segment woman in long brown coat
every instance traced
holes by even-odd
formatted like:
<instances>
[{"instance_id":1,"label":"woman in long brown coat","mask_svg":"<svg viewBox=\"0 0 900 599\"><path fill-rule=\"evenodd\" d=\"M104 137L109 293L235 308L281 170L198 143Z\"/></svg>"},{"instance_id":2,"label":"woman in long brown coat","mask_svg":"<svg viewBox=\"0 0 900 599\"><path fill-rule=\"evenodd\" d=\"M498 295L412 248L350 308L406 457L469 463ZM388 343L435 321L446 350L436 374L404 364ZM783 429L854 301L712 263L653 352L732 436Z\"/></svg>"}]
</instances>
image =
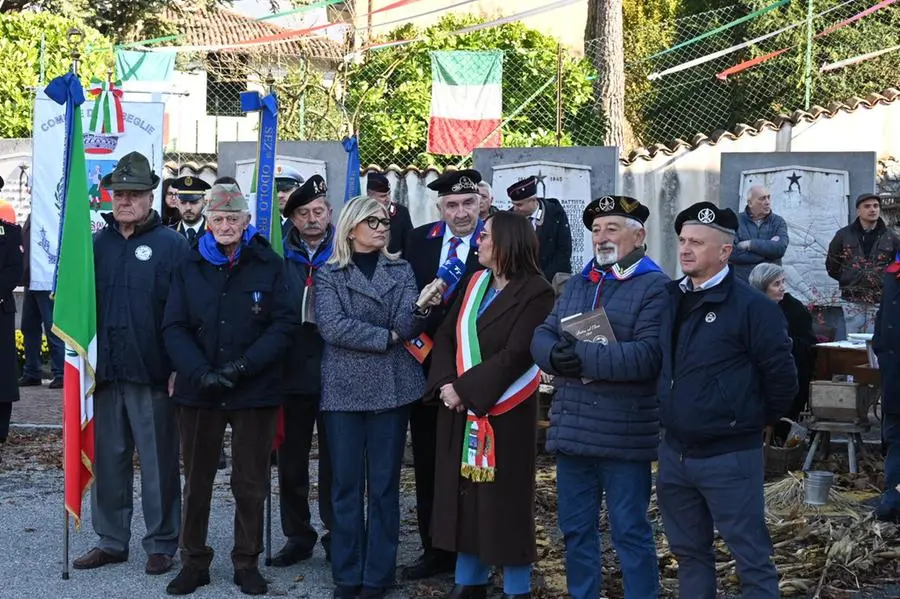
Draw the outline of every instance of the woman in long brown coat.
<instances>
[{"instance_id":1,"label":"woman in long brown coat","mask_svg":"<svg viewBox=\"0 0 900 599\"><path fill-rule=\"evenodd\" d=\"M444 408L439 411L436 442L436 481L432 535L434 546L458 553L454 588L447 599L484 599L491 566L504 567L504 598L530 598L531 565L535 559L534 502L538 372L529 351L533 332L553 309L554 296L551 287L542 277L538 265L538 241L529 220L509 212L499 212L487 218L479 245L479 261L485 268L462 283L464 289L436 335L426 398L440 398Z\"/></svg>"}]
</instances>

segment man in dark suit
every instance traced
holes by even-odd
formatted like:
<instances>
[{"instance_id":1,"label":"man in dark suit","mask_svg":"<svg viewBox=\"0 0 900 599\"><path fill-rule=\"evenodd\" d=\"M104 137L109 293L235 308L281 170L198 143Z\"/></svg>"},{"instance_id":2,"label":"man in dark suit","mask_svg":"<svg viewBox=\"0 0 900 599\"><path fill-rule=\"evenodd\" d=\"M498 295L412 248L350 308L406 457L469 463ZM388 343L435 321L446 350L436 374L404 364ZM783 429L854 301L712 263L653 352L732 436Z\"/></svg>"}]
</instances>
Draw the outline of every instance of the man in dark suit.
<instances>
[{"instance_id":1,"label":"man in dark suit","mask_svg":"<svg viewBox=\"0 0 900 599\"><path fill-rule=\"evenodd\" d=\"M405 255L415 274L417 286L421 289L434 280L439 267L449 259L457 258L465 264L467 274L481 269L477 255L478 239L484 224L479 218L480 199L478 190L481 174L474 170L446 172L427 186L438 193L438 204L441 220L415 228L409 235ZM438 409L432 405L425 405L420 401L413 405L410 420L410 427L415 468L417 515L423 553L416 562L404 568L404 577L410 580L426 578L439 573L452 571L455 566L455 555L432 547L430 528L434 496L435 440ZM441 305L431 310L423 335L432 338L455 300L458 289L448 289ZM431 360L426 356L423 366L427 375Z\"/></svg>"},{"instance_id":2,"label":"man in dark suit","mask_svg":"<svg viewBox=\"0 0 900 599\"><path fill-rule=\"evenodd\" d=\"M508 187L507 192L513 205L511 210L530 219L536 231L540 246L540 266L546 279L551 282L557 273L571 273L572 238L567 215L557 200L550 198L537 199L537 177L531 176Z\"/></svg>"},{"instance_id":3,"label":"man in dark suit","mask_svg":"<svg viewBox=\"0 0 900 599\"><path fill-rule=\"evenodd\" d=\"M182 219L173 227L176 231L186 238L192 247L196 245L200 236L206 232L206 220L204 214L205 194L212 187L207 183L198 177L184 176L175 180L171 187L177 190L178 209Z\"/></svg>"},{"instance_id":4,"label":"man in dark suit","mask_svg":"<svg viewBox=\"0 0 900 599\"><path fill-rule=\"evenodd\" d=\"M399 252L403 254L407 239L413 228L411 218L408 210L405 206L392 202L390 184L386 176L381 173L368 173L366 184L366 191L367 195L377 200L383 204L390 215L391 223L388 251L392 253Z\"/></svg>"}]
</instances>

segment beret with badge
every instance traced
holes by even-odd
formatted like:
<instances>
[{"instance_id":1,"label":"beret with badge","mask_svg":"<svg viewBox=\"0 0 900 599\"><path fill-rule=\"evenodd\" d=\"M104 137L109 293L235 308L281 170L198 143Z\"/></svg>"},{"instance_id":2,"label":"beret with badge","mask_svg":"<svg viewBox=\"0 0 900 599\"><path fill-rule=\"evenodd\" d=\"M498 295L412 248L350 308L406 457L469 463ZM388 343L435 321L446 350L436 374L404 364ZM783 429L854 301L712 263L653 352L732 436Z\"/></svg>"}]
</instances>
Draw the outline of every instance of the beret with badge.
<instances>
[{"instance_id":1,"label":"beret with badge","mask_svg":"<svg viewBox=\"0 0 900 599\"><path fill-rule=\"evenodd\" d=\"M512 202L522 201L530 198L536 196L537 192L537 177L534 176L530 176L513 184L507 188L507 194Z\"/></svg>"},{"instance_id":2,"label":"beret with badge","mask_svg":"<svg viewBox=\"0 0 900 599\"><path fill-rule=\"evenodd\" d=\"M316 199L325 197L327 192L327 185L322 175L314 174L301 186L291 193L282 212L284 217L289 217L293 212L296 209L310 203Z\"/></svg>"},{"instance_id":3,"label":"beret with badge","mask_svg":"<svg viewBox=\"0 0 900 599\"><path fill-rule=\"evenodd\" d=\"M645 224L650 214L649 208L633 198L626 196L611 195L598 198L589 203L583 211L583 224L588 230L592 230L593 222L597 217L606 216L621 216Z\"/></svg>"},{"instance_id":4,"label":"beret with badge","mask_svg":"<svg viewBox=\"0 0 900 599\"><path fill-rule=\"evenodd\" d=\"M102 188L113 191L117 190L130 191L147 191L155 189L160 181L160 177L152 171L148 159L139 152L130 152L119 159L114 170L103 177L100 184Z\"/></svg>"},{"instance_id":5,"label":"beret with badge","mask_svg":"<svg viewBox=\"0 0 900 599\"><path fill-rule=\"evenodd\" d=\"M203 199L207 192L211 189L210 185L198 177L184 176L175 180L171 187L177 190L178 200L185 202L197 202Z\"/></svg>"},{"instance_id":6,"label":"beret with badge","mask_svg":"<svg viewBox=\"0 0 900 599\"><path fill-rule=\"evenodd\" d=\"M389 181L385 175L381 173L372 172L367 175L366 190L381 193L390 193L390 186Z\"/></svg>"},{"instance_id":7,"label":"beret with badge","mask_svg":"<svg viewBox=\"0 0 900 599\"><path fill-rule=\"evenodd\" d=\"M722 209L710 202L698 202L679 213L676 217L674 227L676 234L680 235L683 226L687 224L708 226L727 234L735 235L739 226L737 215L729 208Z\"/></svg>"},{"instance_id":8,"label":"beret with badge","mask_svg":"<svg viewBox=\"0 0 900 599\"><path fill-rule=\"evenodd\" d=\"M437 192L439 198L447 195L460 194L478 193L478 184L482 179L481 175L477 170L471 169L463 169L465 170L449 171L444 173L426 186L430 189Z\"/></svg>"},{"instance_id":9,"label":"beret with badge","mask_svg":"<svg viewBox=\"0 0 900 599\"><path fill-rule=\"evenodd\" d=\"M211 187L208 193L209 201L209 211L226 212L243 212L248 211L248 203L246 198L237 185L231 184L216 184Z\"/></svg>"}]
</instances>

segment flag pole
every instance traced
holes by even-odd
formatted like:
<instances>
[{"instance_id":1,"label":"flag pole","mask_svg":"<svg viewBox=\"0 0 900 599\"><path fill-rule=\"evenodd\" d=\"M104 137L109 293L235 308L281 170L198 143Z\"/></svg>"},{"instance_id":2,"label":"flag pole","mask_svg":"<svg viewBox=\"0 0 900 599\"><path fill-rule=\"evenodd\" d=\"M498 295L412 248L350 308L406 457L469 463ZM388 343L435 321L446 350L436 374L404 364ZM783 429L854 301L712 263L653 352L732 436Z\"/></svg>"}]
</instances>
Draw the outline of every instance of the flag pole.
<instances>
[{"instance_id":1,"label":"flag pole","mask_svg":"<svg viewBox=\"0 0 900 599\"><path fill-rule=\"evenodd\" d=\"M63 555L63 563L62 580L70 580L69 567L70 517L68 510L65 505L65 496L64 498L64 522ZM67 38L71 46L70 56L72 61L71 68L71 73L77 76L80 53L78 49L78 45L83 38L83 33L76 28L70 28L67 33ZM65 480L68 474L67 469L63 467L64 489L66 488ZM63 428L63 435L67 434L65 425ZM65 452L65 442L63 442L63 452ZM65 454L63 457L63 464L65 464ZM67 173L63 173L63 177L67 177ZM70 141L66 139L66 144Z\"/></svg>"}]
</instances>

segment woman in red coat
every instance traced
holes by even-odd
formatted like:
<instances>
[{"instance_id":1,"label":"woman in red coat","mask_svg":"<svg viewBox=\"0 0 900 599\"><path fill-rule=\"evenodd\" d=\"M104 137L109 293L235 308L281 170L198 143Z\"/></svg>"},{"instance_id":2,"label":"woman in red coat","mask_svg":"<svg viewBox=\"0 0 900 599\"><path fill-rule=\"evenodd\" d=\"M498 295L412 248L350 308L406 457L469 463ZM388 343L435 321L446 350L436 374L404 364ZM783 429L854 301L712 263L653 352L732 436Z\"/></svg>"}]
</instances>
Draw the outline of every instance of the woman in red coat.
<instances>
[{"instance_id":1,"label":"woman in red coat","mask_svg":"<svg viewBox=\"0 0 900 599\"><path fill-rule=\"evenodd\" d=\"M503 567L505 598L530 598L531 565L535 559L534 502L538 372L529 350L533 332L552 310L555 295L538 267L538 241L529 220L509 212L498 212L487 219L479 244L479 262L486 267L462 283L462 292L437 333L426 398L439 398L443 405L438 415L435 498L432 532L434 546L458 553L454 588L447 599L484 599L491 566Z\"/></svg>"}]
</instances>

